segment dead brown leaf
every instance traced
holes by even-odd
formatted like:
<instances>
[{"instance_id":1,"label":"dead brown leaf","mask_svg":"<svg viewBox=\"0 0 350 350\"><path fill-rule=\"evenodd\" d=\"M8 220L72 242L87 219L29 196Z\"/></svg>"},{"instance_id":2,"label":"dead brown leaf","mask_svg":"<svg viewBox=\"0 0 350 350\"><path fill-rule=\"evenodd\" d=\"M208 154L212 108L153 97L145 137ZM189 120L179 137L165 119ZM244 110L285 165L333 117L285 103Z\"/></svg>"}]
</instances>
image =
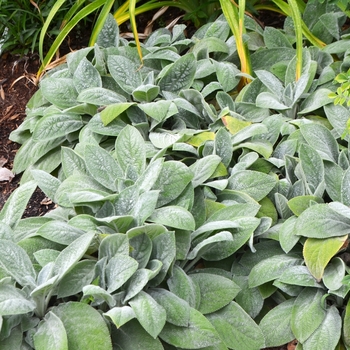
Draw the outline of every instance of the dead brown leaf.
<instances>
[{"instance_id":1,"label":"dead brown leaf","mask_svg":"<svg viewBox=\"0 0 350 350\"><path fill-rule=\"evenodd\" d=\"M4 157L2 155L0 158L0 168L7 163L8 160Z\"/></svg>"},{"instance_id":2,"label":"dead brown leaf","mask_svg":"<svg viewBox=\"0 0 350 350\"><path fill-rule=\"evenodd\" d=\"M53 203L51 199L47 197L46 197L39 203L42 205L49 205Z\"/></svg>"},{"instance_id":3,"label":"dead brown leaf","mask_svg":"<svg viewBox=\"0 0 350 350\"><path fill-rule=\"evenodd\" d=\"M287 346L287 350L295 350L297 345L298 345L298 342L295 338L293 341L289 342Z\"/></svg>"},{"instance_id":4,"label":"dead brown leaf","mask_svg":"<svg viewBox=\"0 0 350 350\"><path fill-rule=\"evenodd\" d=\"M0 168L0 181L7 181L11 182L12 178L14 178L14 174L11 172L13 171L11 171L6 168Z\"/></svg>"}]
</instances>

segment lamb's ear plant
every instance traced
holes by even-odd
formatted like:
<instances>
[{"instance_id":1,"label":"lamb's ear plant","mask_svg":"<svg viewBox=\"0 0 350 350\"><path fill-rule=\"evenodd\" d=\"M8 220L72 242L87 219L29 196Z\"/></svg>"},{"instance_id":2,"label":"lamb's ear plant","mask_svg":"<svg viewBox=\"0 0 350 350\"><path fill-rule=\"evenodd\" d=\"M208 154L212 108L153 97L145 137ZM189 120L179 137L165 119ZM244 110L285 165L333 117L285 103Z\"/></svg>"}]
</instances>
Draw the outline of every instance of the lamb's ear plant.
<instances>
[{"instance_id":1,"label":"lamb's ear plant","mask_svg":"<svg viewBox=\"0 0 350 350\"><path fill-rule=\"evenodd\" d=\"M185 38L182 26L175 26L173 31L157 30L142 46L144 65L140 67L136 46L119 39L118 30L112 23L102 31L97 44L69 55L66 63L43 78L39 90L28 104L28 115L24 123L11 137L23 144L15 159L15 172L24 171L20 187L14 192L0 213L0 246L4 253L0 257L0 282L1 348L50 349L93 348L110 349L240 349L254 350L282 345L296 339L299 349L310 350L350 348L348 238L350 228L349 155L349 136L344 134L349 116L347 107L335 105L328 95L336 90L333 81L340 68L332 56L342 57L344 48L331 43L324 50L314 47L304 48L300 78L296 81L297 55L285 31L259 28L254 31L255 43L250 42L252 65L256 78L238 93L240 77L238 53L232 46L228 23L220 16L216 21L200 28L191 39ZM37 185L58 207L43 216L21 219L27 203Z\"/></svg>"},{"instance_id":2,"label":"lamb's ear plant","mask_svg":"<svg viewBox=\"0 0 350 350\"><path fill-rule=\"evenodd\" d=\"M168 123L172 131L179 119L188 128L199 129L218 119L217 112L208 103L216 91L229 92L235 89L240 79L236 65L225 58L230 57L229 28L223 17L205 27L201 28L193 39L186 39L183 33L184 26L175 26L173 33L161 31L154 32L142 47L144 63L140 69L137 49L119 38L119 31L111 15L104 31L101 34L96 45L71 54L67 58L67 63L49 74L41 81L41 89L36 93L28 104L26 122L10 136L15 141L23 144L16 157L14 171L19 174L30 166L51 172L60 165L60 146L72 147L86 135L91 134L96 138L118 135L119 131L127 124L134 125L145 133L152 131L150 139L158 137L157 129L164 129L163 124ZM28 170L22 179L22 183L32 177ZM183 74L183 80L178 80L178 74ZM218 52L211 58L211 52ZM31 149L29 158L27 151ZM199 104L204 104L204 110Z\"/></svg>"}]
</instances>

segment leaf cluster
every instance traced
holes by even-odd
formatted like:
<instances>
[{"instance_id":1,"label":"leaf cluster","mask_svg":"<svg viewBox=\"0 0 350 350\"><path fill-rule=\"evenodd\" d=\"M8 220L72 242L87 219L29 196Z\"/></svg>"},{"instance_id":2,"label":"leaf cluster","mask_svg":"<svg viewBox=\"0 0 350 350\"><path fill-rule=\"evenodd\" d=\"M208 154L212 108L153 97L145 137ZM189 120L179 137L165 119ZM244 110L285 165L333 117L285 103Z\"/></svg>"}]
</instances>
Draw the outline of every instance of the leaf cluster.
<instances>
[{"instance_id":1,"label":"leaf cluster","mask_svg":"<svg viewBox=\"0 0 350 350\"><path fill-rule=\"evenodd\" d=\"M350 347L348 239L350 224L350 201L349 182L350 166L349 135L342 138L348 118L348 108L334 104L328 95L336 90L333 81L341 68L339 62L346 52L346 38L323 48L309 47L304 48L301 77L295 82L296 53L287 31L267 27L263 30L248 20L247 41L254 73L251 83L238 92L237 87L241 77L238 55L226 21L223 17L200 28L190 39L184 37L184 26L175 26L172 32L162 29L154 32L142 46L144 62L140 67L135 43L121 40L113 18L109 17L96 45L70 54L66 64L49 73L28 105L27 119L10 137L23 145L16 155L14 172L24 172L20 186L12 195L0 213L0 271L1 348L50 349L98 348L105 349L257 349L282 345L297 338L297 349L324 350ZM42 217L20 219L37 184L58 207Z\"/></svg>"},{"instance_id":2,"label":"leaf cluster","mask_svg":"<svg viewBox=\"0 0 350 350\"><path fill-rule=\"evenodd\" d=\"M47 16L53 5L54 1L41 2L40 5L33 1L33 2L18 0L1 0L0 3L1 10L0 17L0 54L6 52L25 54L29 52L33 53L38 51L40 32ZM56 35L59 30L59 24L62 19L71 6L74 1L67 1L57 14L57 20L56 25L50 25L48 32L48 37Z\"/></svg>"}]
</instances>

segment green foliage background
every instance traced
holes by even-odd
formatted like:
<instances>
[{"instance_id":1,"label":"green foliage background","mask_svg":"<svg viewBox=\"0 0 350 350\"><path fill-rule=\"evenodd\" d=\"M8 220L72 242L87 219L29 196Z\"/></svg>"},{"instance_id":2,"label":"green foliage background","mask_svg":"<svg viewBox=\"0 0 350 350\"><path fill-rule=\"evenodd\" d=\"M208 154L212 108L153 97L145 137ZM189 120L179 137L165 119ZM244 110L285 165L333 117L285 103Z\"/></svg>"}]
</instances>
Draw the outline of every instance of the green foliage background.
<instances>
[{"instance_id":1,"label":"green foliage background","mask_svg":"<svg viewBox=\"0 0 350 350\"><path fill-rule=\"evenodd\" d=\"M294 22L288 17L283 30L270 27L262 28L250 17L245 17L245 38L253 74L242 73L237 43L224 16L199 28L192 38L185 38L183 25L156 31L141 45L143 63L140 67L139 53L135 43L121 39L114 18L109 16L94 46L70 53L66 63L47 73L27 107L27 116L23 124L11 134L11 139L23 145L16 155L13 172L23 173L20 187L14 192L0 213L0 287L0 349L151 349L257 349L282 345L297 338L299 350L344 349L350 348L349 269L347 264L350 221L349 157L348 108L332 102L339 86L333 83L336 76L348 69L348 35L341 30L346 17L332 2L309 1L303 12L304 22L314 35L322 34L326 47L311 46L305 39L301 60L296 56ZM37 185L58 207L42 217L20 219ZM252 81L245 86L240 85L242 75Z\"/></svg>"}]
</instances>

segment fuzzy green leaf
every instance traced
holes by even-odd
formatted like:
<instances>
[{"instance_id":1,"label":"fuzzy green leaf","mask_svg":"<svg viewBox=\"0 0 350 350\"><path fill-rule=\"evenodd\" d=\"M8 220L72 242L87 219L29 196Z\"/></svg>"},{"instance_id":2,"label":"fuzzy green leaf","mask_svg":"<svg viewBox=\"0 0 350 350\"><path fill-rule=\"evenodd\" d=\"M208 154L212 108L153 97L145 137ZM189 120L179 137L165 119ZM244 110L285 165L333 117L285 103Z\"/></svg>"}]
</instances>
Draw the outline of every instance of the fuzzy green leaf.
<instances>
[{"instance_id":1,"label":"fuzzy green leaf","mask_svg":"<svg viewBox=\"0 0 350 350\"><path fill-rule=\"evenodd\" d=\"M13 192L7 200L0 212L0 221L12 228L15 228L23 214L25 210L26 206L37 186L33 180L22 185L18 188L13 191Z\"/></svg>"},{"instance_id":2,"label":"fuzzy green leaf","mask_svg":"<svg viewBox=\"0 0 350 350\"><path fill-rule=\"evenodd\" d=\"M123 350L147 349L158 350L165 350L158 338L154 339L150 334L146 332L139 322L135 320L131 320L122 326L116 333L115 339L118 347Z\"/></svg>"},{"instance_id":3,"label":"fuzzy green leaf","mask_svg":"<svg viewBox=\"0 0 350 350\"><path fill-rule=\"evenodd\" d=\"M106 107L106 108L102 110L100 114L101 120L103 123L105 127L117 118L125 111L131 106L135 104L136 103L130 102L120 102L118 103L111 104Z\"/></svg>"},{"instance_id":4,"label":"fuzzy green leaf","mask_svg":"<svg viewBox=\"0 0 350 350\"><path fill-rule=\"evenodd\" d=\"M102 28L98 35L96 42L98 46L103 47L101 48L116 47L118 46L119 38L119 27L115 19L112 14L108 14L108 15Z\"/></svg>"},{"instance_id":5,"label":"fuzzy green leaf","mask_svg":"<svg viewBox=\"0 0 350 350\"><path fill-rule=\"evenodd\" d=\"M199 306L200 300L200 294L199 287L179 266L175 265L173 269L173 273L171 277L167 279L167 283L169 290L180 298L188 302L190 306L195 308Z\"/></svg>"},{"instance_id":6,"label":"fuzzy green leaf","mask_svg":"<svg viewBox=\"0 0 350 350\"><path fill-rule=\"evenodd\" d=\"M154 338L156 338L162 330L165 324L166 320L166 312L164 308L160 305L148 294L144 292L140 292L136 297L129 301L129 303L133 310L138 320L144 329Z\"/></svg>"},{"instance_id":7,"label":"fuzzy green leaf","mask_svg":"<svg viewBox=\"0 0 350 350\"><path fill-rule=\"evenodd\" d=\"M115 291L123 285L134 273L138 269L138 264L136 260L126 255L117 254L112 258L110 259L107 265L105 270L108 288L107 290L110 294Z\"/></svg>"},{"instance_id":8,"label":"fuzzy green leaf","mask_svg":"<svg viewBox=\"0 0 350 350\"><path fill-rule=\"evenodd\" d=\"M304 195L306 196L300 196L294 197L287 202L289 208L290 208L294 215L299 216L300 216L303 211L310 207L310 203L311 201L321 203L324 201L319 197L308 195Z\"/></svg>"},{"instance_id":9,"label":"fuzzy green leaf","mask_svg":"<svg viewBox=\"0 0 350 350\"><path fill-rule=\"evenodd\" d=\"M275 307L264 316L261 321L259 325L265 337L265 347L274 347L283 345L292 341L295 337L291 329L291 315L294 303L294 299L290 299L281 303Z\"/></svg>"},{"instance_id":10,"label":"fuzzy green leaf","mask_svg":"<svg viewBox=\"0 0 350 350\"><path fill-rule=\"evenodd\" d=\"M232 157L232 153L233 153L231 140L229 132L224 128L220 128L222 129L219 129L215 136L214 145L214 153L218 155L221 159L222 163L227 167L228 167L231 161Z\"/></svg>"},{"instance_id":11,"label":"fuzzy green leaf","mask_svg":"<svg viewBox=\"0 0 350 350\"><path fill-rule=\"evenodd\" d=\"M182 90L190 88L193 82L196 70L196 60L193 53L189 53L184 55L176 61L169 66L166 67L166 73L160 72L161 80L157 83L162 91L168 91L176 93L180 92Z\"/></svg>"},{"instance_id":12,"label":"fuzzy green leaf","mask_svg":"<svg viewBox=\"0 0 350 350\"><path fill-rule=\"evenodd\" d=\"M58 298L62 298L75 295L81 292L84 286L89 285L92 281L94 277L95 269L95 262L90 260L83 260L74 265L72 269L63 277L58 286L57 294Z\"/></svg>"},{"instance_id":13,"label":"fuzzy green leaf","mask_svg":"<svg viewBox=\"0 0 350 350\"><path fill-rule=\"evenodd\" d=\"M55 261L54 272L56 274L61 278L70 270L72 269L75 264L79 261L86 252L95 236L95 232L87 232L75 240L67 247L61 252Z\"/></svg>"},{"instance_id":14,"label":"fuzzy green leaf","mask_svg":"<svg viewBox=\"0 0 350 350\"><path fill-rule=\"evenodd\" d=\"M240 223L236 221L230 220L220 220L218 221L214 221L206 223L199 227L198 229L191 233L191 237L192 241L206 232L217 230L231 229L240 228Z\"/></svg>"},{"instance_id":15,"label":"fuzzy green leaf","mask_svg":"<svg viewBox=\"0 0 350 350\"><path fill-rule=\"evenodd\" d=\"M60 137L65 136L76 131L80 129L84 126L81 116L74 114L64 113L60 114L51 114L47 115L40 119L38 123L37 123L33 132L33 140L42 142L42 141L55 139Z\"/></svg>"},{"instance_id":16,"label":"fuzzy green leaf","mask_svg":"<svg viewBox=\"0 0 350 350\"><path fill-rule=\"evenodd\" d=\"M300 126L301 133L311 147L315 149L318 152L322 159L331 161L337 163L338 155L339 152L338 145L334 137L328 129L324 126L316 123L310 124L304 124Z\"/></svg>"},{"instance_id":17,"label":"fuzzy green leaf","mask_svg":"<svg viewBox=\"0 0 350 350\"><path fill-rule=\"evenodd\" d=\"M31 173L34 179L37 183L40 188L45 194L48 198L53 199L55 198L55 195L59 186L60 186L61 182L60 180L44 171L37 169L32 169Z\"/></svg>"},{"instance_id":18,"label":"fuzzy green leaf","mask_svg":"<svg viewBox=\"0 0 350 350\"><path fill-rule=\"evenodd\" d=\"M326 316L326 312L322 304L323 291L319 289L313 288L305 288L298 296L295 301L292 309L291 322L291 328L296 338L302 343L306 341L322 323Z\"/></svg>"},{"instance_id":19,"label":"fuzzy green leaf","mask_svg":"<svg viewBox=\"0 0 350 350\"><path fill-rule=\"evenodd\" d=\"M344 286L343 280L345 276L346 272L346 266L344 261L339 257L334 257L331 261L327 266L325 269L323 277L323 282L326 287L330 290L337 290Z\"/></svg>"},{"instance_id":20,"label":"fuzzy green leaf","mask_svg":"<svg viewBox=\"0 0 350 350\"><path fill-rule=\"evenodd\" d=\"M343 169L337 164L332 162L326 161L324 163L325 172L325 176L326 190L328 194L333 201L336 201L341 202L342 200L342 185L344 173ZM345 196L344 199L346 200Z\"/></svg>"},{"instance_id":21,"label":"fuzzy green leaf","mask_svg":"<svg viewBox=\"0 0 350 350\"><path fill-rule=\"evenodd\" d=\"M111 294L104 289L96 285L85 285L82 290L83 294L83 299L92 299L93 302L97 304L101 304L101 303L105 302L107 303L109 307L113 307L116 305L116 301Z\"/></svg>"},{"instance_id":22,"label":"fuzzy green leaf","mask_svg":"<svg viewBox=\"0 0 350 350\"><path fill-rule=\"evenodd\" d=\"M66 78L61 78L49 77L42 80L40 84L40 88L44 98L59 108L65 109L73 106L77 105L77 99L78 93L75 87L72 79Z\"/></svg>"},{"instance_id":23,"label":"fuzzy green leaf","mask_svg":"<svg viewBox=\"0 0 350 350\"><path fill-rule=\"evenodd\" d=\"M150 281L150 286L158 286L164 279L170 268L173 264L175 260L176 256L176 244L175 235L173 231L167 231L158 235L152 239L152 245L153 243L151 258L152 260L159 261L162 263L161 269L157 276Z\"/></svg>"},{"instance_id":24,"label":"fuzzy green leaf","mask_svg":"<svg viewBox=\"0 0 350 350\"><path fill-rule=\"evenodd\" d=\"M35 286L36 274L34 268L30 259L28 255L25 250L16 244L8 240L0 239L0 250L3 254L0 254L0 267L5 271L7 275L12 276L14 280L22 286L30 285L31 286Z\"/></svg>"},{"instance_id":25,"label":"fuzzy green leaf","mask_svg":"<svg viewBox=\"0 0 350 350\"><path fill-rule=\"evenodd\" d=\"M103 239L100 245L99 250L99 256L98 254L99 259L101 259L106 256L109 260L118 254L129 255L129 241L126 235L124 234L118 233L114 233L116 234L109 235Z\"/></svg>"},{"instance_id":26,"label":"fuzzy green leaf","mask_svg":"<svg viewBox=\"0 0 350 350\"><path fill-rule=\"evenodd\" d=\"M290 107L281 102L280 97L279 97L272 93L268 92L263 92L258 95L256 102L257 107L264 108L273 109L279 111L287 110L291 108Z\"/></svg>"},{"instance_id":27,"label":"fuzzy green leaf","mask_svg":"<svg viewBox=\"0 0 350 350\"><path fill-rule=\"evenodd\" d=\"M40 227L36 234L53 242L59 243L64 245L68 245L72 243L76 239L83 235L84 231L77 228L73 227L66 223L62 221L50 221Z\"/></svg>"},{"instance_id":28,"label":"fuzzy green leaf","mask_svg":"<svg viewBox=\"0 0 350 350\"><path fill-rule=\"evenodd\" d=\"M190 307L188 303L174 294L170 292L165 289L159 288L149 289L148 293L158 302L156 303L160 304L166 311L166 321L177 326L185 327L189 324L190 318Z\"/></svg>"},{"instance_id":29,"label":"fuzzy green leaf","mask_svg":"<svg viewBox=\"0 0 350 350\"><path fill-rule=\"evenodd\" d=\"M253 320L236 302L232 301L232 302L220 310L211 314L207 315L208 320L212 323L227 347L231 349L240 350L242 349L253 350L264 348L265 342L263 334L260 328Z\"/></svg>"},{"instance_id":30,"label":"fuzzy green leaf","mask_svg":"<svg viewBox=\"0 0 350 350\"><path fill-rule=\"evenodd\" d=\"M292 48L292 46L286 35L282 33L282 31L273 27L266 26L264 30L264 40L265 44L268 49L277 48L281 48L279 49L286 48Z\"/></svg>"},{"instance_id":31,"label":"fuzzy green leaf","mask_svg":"<svg viewBox=\"0 0 350 350\"><path fill-rule=\"evenodd\" d=\"M99 106L105 106L118 103L127 102L125 97L121 95L114 91L105 88L99 87L93 87L84 90L80 92L77 98L78 101L81 102L92 104Z\"/></svg>"},{"instance_id":32,"label":"fuzzy green leaf","mask_svg":"<svg viewBox=\"0 0 350 350\"><path fill-rule=\"evenodd\" d=\"M158 86L151 84L144 84L146 85L142 85L134 90L132 94L135 100L142 102L150 102L154 100L158 95L160 90L159 86ZM143 105L138 106L142 108Z\"/></svg>"},{"instance_id":33,"label":"fuzzy green leaf","mask_svg":"<svg viewBox=\"0 0 350 350\"><path fill-rule=\"evenodd\" d=\"M164 160L163 158L159 158L149 164L144 171L137 180L135 184L139 189L140 193L147 192L153 187L161 171L163 164Z\"/></svg>"},{"instance_id":34,"label":"fuzzy green leaf","mask_svg":"<svg viewBox=\"0 0 350 350\"><path fill-rule=\"evenodd\" d=\"M322 284L318 283L314 277L312 276L310 272L306 266L302 266L296 265L298 266L291 266L285 269L285 270L278 279L277 281L280 282L287 284L298 286L312 287L321 288L323 287Z\"/></svg>"},{"instance_id":35,"label":"fuzzy green leaf","mask_svg":"<svg viewBox=\"0 0 350 350\"><path fill-rule=\"evenodd\" d=\"M119 328L134 318L136 318L136 316L133 310L130 306L124 306L120 307L115 307L111 309L107 312L102 315L109 317L115 325L118 329Z\"/></svg>"},{"instance_id":36,"label":"fuzzy green leaf","mask_svg":"<svg viewBox=\"0 0 350 350\"><path fill-rule=\"evenodd\" d=\"M79 63L73 75L73 82L76 89L78 93L86 89L96 87L102 87L102 82L100 74L96 68L95 68L91 62L84 57Z\"/></svg>"},{"instance_id":37,"label":"fuzzy green leaf","mask_svg":"<svg viewBox=\"0 0 350 350\"><path fill-rule=\"evenodd\" d=\"M213 174L217 168L221 161L220 157L216 155L209 155L197 160L192 166L191 164L190 168L194 174L194 178L192 180L193 187L196 187L202 184L213 175Z\"/></svg>"},{"instance_id":38,"label":"fuzzy green leaf","mask_svg":"<svg viewBox=\"0 0 350 350\"><path fill-rule=\"evenodd\" d=\"M217 261L226 258L231 255L244 245L253 235L255 231L261 222L261 220L254 217L242 217L231 220L233 223L237 223L239 227L232 230L232 240L224 242L219 242L215 245L209 250L203 254L203 259L210 261Z\"/></svg>"},{"instance_id":39,"label":"fuzzy green leaf","mask_svg":"<svg viewBox=\"0 0 350 350\"><path fill-rule=\"evenodd\" d=\"M92 348L95 350L112 350L112 344L109 331L105 322L99 312L90 306L86 304L78 302L70 302L66 303L63 303L52 309L52 312L59 317L63 324L67 334L68 344L68 349L87 349Z\"/></svg>"},{"instance_id":40,"label":"fuzzy green leaf","mask_svg":"<svg viewBox=\"0 0 350 350\"><path fill-rule=\"evenodd\" d=\"M157 206L160 207L172 201L180 195L193 178L193 173L187 166L180 162L174 161L169 161L164 163L159 175L153 187L154 190L160 190L160 194L158 200Z\"/></svg>"},{"instance_id":41,"label":"fuzzy green leaf","mask_svg":"<svg viewBox=\"0 0 350 350\"><path fill-rule=\"evenodd\" d=\"M349 184L350 178L350 168L349 168L345 171L341 184L341 201L344 205L349 206L350 206L350 188Z\"/></svg>"},{"instance_id":42,"label":"fuzzy green leaf","mask_svg":"<svg viewBox=\"0 0 350 350\"><path fill-rule=\"evenodd\" d=\"M124 303L129 300L135 297L138 293L142 291L149 281L150 280L156 276L159 272L161 269L162 265L159 261L159 264L154 266L155 267L155 271L154 271L147 269L138 269L131 277L127 282L125 286L126 293L124 298L123 301ZM155 262L154 259L153 262Z\"/></svg>"},{"instance_id":43,"label":"fuzzy green leaf","mask_svg":"<svg viewBox=\"0 0 350 350\"><path fill-rule=\"evenodd\" d=\"M343 323L343 329L342 333L345 346L350 347L350 303L347 303L345 310L344 318Z\"/></svg>"},{"instance_id":44,"label":"fuzzy green leaf","mask_svg":"<svg viewBox=\"0 0 350 350\"><path fill-rule=\"evenodd\" d=\"M239 286L229 279L225 277L208 273L195 273L188 276L199 286L201 297L200 302L198 310L203 314L208 314L216 311L229 304L236 296L240 290Z\"/></svg>"},{"instance_id":45,"label":"fuzzy green leaf","mask_svg":"<svg viewBox=\"0 0 350 350\"><path fill-rule=\"evenodd\" d=\"M142 136L138 130L134 127L128 125L121 131L116 141L115 146L115 153L119 164L125 173L131 169L136 172L139 177L145 169L146 165L146 157L145 142ZM132 178L133 181L137 180Z\"/></svg>"},{"instance_id":46,"label":"fuzzy green leaf","mask_svg":"<svg viewBox=\"0 0 350 350\"><path fill-rule=\"evenodd\" d=\"M53 312L49 311L45 316L44 320L40 322L37 330L33 337L34 341L35 349L40 350L68 350L68 343L67 334L63 324L59 317L54 314Z\"/></svg>"},{"instance_id":47,"label":"fuzzy green leaf","mask_svg":"<svg viewBox=\"0 0 350 350\"><path fill-rule=\"evenodd\" d=\"M14 162L12 171L16 174L22 172L32 165L37 162L43 162L44 165L45 159L48 164L49 172L53 171L59 164L55 163L53 153L58 150L57 147L62 145L61 144L65 141L65 137L61 137L46 141L40 141L36 142L31 138L27 139L17 152ZM51 150L51 157L47 157L50 153ZM52 168L50 162L53 162L53 166ZM41 168L42 171L46 169Z\"/></svg>"},{"instance_id":48,"label":"fuzzy green leaf","mask_svg":"<svg viewBox=\"0 0 350 350\"><path fill-rule=\"evenodd\" d=\"M260 172L248 170L244 170L233 174L229 179L229 182L227 188L232 190L241 191L247 194L257 201L261 200L273 189L277 182L276 178L270 175L265 174Z\"/></svg>"},{"instance_id":49,"label":"fuzzy green leaf","mask_svg":"<svg viewBox=\"0 0 350 350\"><path fill-rule=\"evenodd\" d=\"M333 305L327 309L325 318L319 327L315 331L303 344L303 349L306 350L336 349L338 343L341 335L342 321L341 317L337 308Z\"/></svg>"},{"instance_id":50,"label":"fuzzy green leaf","mask_svg":"<svg viewBox=\"0 0 350 350\"><path fill-rule=\"evenodd\" d=\"M74 171L77 171L85 174L86 172L86 166L83 158L70 148L66 147L62 147L61 151L62 165L63 170L66 177L73 175Z\"/></svg>"},{"instance_id":51,"label":"fuzzy green leaf","mask_svg":"<svg viewBox=\"0 0 350 350\"><path fill-rule=\"evenodd\" d=\"M327 238L331 237L342 236L349 233L350 227L350 218L344 215L338 210L333 209L329 204L316 204L318 205L313 205L301 213L296 223L295 231L298 235L315 238Z\"/></svg>"},{"instance_id":52,"label":"fuzzy green leaf","mask_svg":"<svg viewBox=\"0 0 350 350\"><path fill-rule=\"evenodd\" d=\"M311 113L322 107L331 103L332 101L330 97L329 99L330 89L321 88L319 89L309 95L304 101L301 106L302 110L298 113L300 114L304 114Z\"/></svg>"},{"instance_id":53,"label":"fuzzy green leaf","mask_svg":"<svg viewBox=\"0 0 350 350\"><path fill-rule=\"evenodd\" d=\"M148 221L167 226L180 229L187 230L195 230L195 221L191 213L185 209L179 206L169 206L156 209L148 219Z\"/></svg>"},{"instance_id":54,"label":"fuzzy green leaf","mask_svg":"<svg viewBox=\"0 0 350 350\"><path fill-rule=\"evenodd\" d=\"M234 89L238 84L240 80L240 77L236 75L240 72L234 64L230 62L222 62L214 61L217 75L218 81L222 87L222 89L226 92L228 92Z\"/></svg>"},{"instance_id":55,"label":"fuzzy green leaf","mask_svg":"<svg viewBox=\"0 0 350 350\"><path fill-rule=\"evenodd\" d=\"M304 174L307 185L312 193L309 194L314 194L321 183L324 179L324 168L322 159L314 148L306 144L302 144L299 149L300 164Z\"/></svg>"},{"instance_id":56,"label":"fuzzy green leaf","mask_svg":"<svg viewBox=\"0 0 350 350\"><path fill-rule=\"evenodd\" d=\"M192 251L188 254L186 258L189 260L191 260L197 257L201 256L205 253L211 250L219 242L224 242L224 244L230 241L233 241L233 237L231 232L227 231L222 231L212 236L205 239L194 247Z\"/></svg>"},{"instance_id":57,"label":"fuzzy green leaf","mask_svg":"<svg viewBox=\"0 0 350 350\"><path fill-rule=\"evenodd\" d=\"M111 154L101 147L89 144L85 146L85 157L86 166L88 170L94 179L105 187L115 191L117 190L117 182L118 178L123 178L123 173L121 168L112 156Z\"/></svg>"},{"instance_id":58,"label":"fuzzy green leaf","mask_svg":"<svg viewBox=\"0 0 350 350\"><path fill-rule=\"evenodd\" d=\"M302 259L298 258L294 256L280 255L276 255L269 258L263 260L253 267L249 275L249 287L255 287L276 279L284 272L286 268L291 266L298 265L302 263Z\"/></svg>"},{"instance_id":59,"label":"fuzzy green leaf","mask_svg":"<svg viewBox=\"0 0 350 350\"><path fill-rule=\"evenodd\" d=\"M16 288L10 284L4 284L0 286L0 315L2 316L19 315L29 313L35 310L36 306L35 302L30 298L21 290Z\"/></svg>"},{"instance_id":60,"label":"fuzzy green leaf","mask_svg":"<svg viewBox=\"0 0 350 350\"><path fill-rule=\"evenodd\" d=\"M198 349L204 348L209 346L213 346L220 342L220 339L215 329L209 321L198 311L192 308L190 310L190 317L189 322L187 327L176 326L167 322L159 336L163 340L167 343L177 347L183 348Z\"/></svg>"},{"instance_id":61,"label":"fuzzy green leaf","mask_svg":"<svg viewBox=\"0 0 350 350\"><path fill-rule=\"evenodd\" d=\"M334 255L338 252L348 238L348 234L344 236L336 237L332 237L327 239L323 239L309 238L304 243L303 253L306 265L313 276L319 281L320 281L323 275L325 268Z\"/></svg>"},{"instance_id":62,"label":"fuzzy green leaf","mask_svg":"<svg viewBox=\"0 0 350 350\"><path fill-rule=\"evenodd\" d=\"M145 112L145 113L156 121L160 123L164 121L174 115L178 113L178 110L176 106L173 101L167 100L159 100L155 102L144 103L139 105L139 108Z\"/></svg>"},{"instance_id":63,"label":"fuzzy green leaf","mask_svg":"<svg viewBox=\"0 0 350 350\"><path fill-rule=\"evenodd\" d=\"M152 241L149 237L145 232L142 233L137 235L129 239L130 249L130 256L135 259L138 263L139 264L139 268L143 268L147 266L150 257L152 252L152 245L153 247Z\"/></svg>"},{"instance_id":64,"label":"fuzzy green leaf","mask_svg":"<svg viewBox=\"0 0 350 350\"><path fill-rule=\"evenodd\" d=\"M132 61L128 58L124 56L120 55L109 55L107 60L107 64L111 75L122 89L130 95L133 91L133 90L142 85L142 79L140 71L138 69L139 67Z\"/></svg>"}]
</instances>

